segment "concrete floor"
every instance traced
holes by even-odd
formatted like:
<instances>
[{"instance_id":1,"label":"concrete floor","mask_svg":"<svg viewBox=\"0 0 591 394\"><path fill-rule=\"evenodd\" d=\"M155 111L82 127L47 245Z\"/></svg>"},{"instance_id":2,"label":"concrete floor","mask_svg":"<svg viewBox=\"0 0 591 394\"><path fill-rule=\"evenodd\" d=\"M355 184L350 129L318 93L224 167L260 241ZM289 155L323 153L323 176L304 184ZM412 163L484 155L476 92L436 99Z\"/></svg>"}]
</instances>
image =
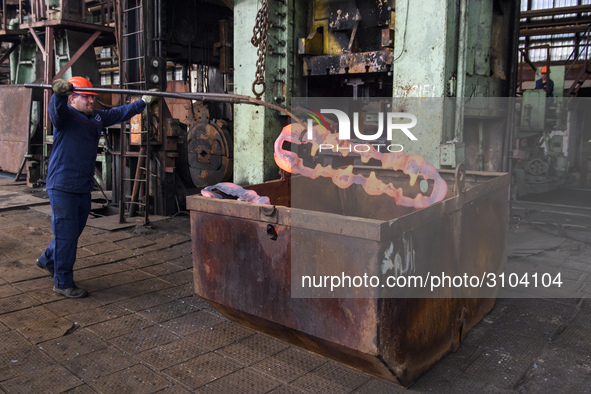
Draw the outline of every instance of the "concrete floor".
<instances>
[{"instance_id":1,"label":"concrete floor","mask_svg":"<svg viewBox=\"0 0 591 394\"><path fill-rule=\"evenodd\" d=\"M156 222L151 228L137 227L113 231L93 227L93 218L80 239L75 276L78 285L90 291L90 297L78 300L69 300L53 294L51 278L33 264L52 237L50 218L47 214L33 209L40 201L30 201L24 185L0 178L0 205L4 197L5 209L0 209L0 390L7 393L118 392L305 393L479 392L486 393L591 393L591 299L498 299L495 307L466 337L459 350L446 356L407 390L256 332L226 319L193 293L189 218L181 215ZM591 248L589 243L567 239L565 232L553 237L530 224L522 223L512 228L509 238L511 246L508 264L536 264L543 260L550 262L576 280L588 283L591 278ZM567 234L588 242L591 238L588 228L578 226ZM24 198L20 207L8 203L17 199Z\"/></svg>"}]
</instances>

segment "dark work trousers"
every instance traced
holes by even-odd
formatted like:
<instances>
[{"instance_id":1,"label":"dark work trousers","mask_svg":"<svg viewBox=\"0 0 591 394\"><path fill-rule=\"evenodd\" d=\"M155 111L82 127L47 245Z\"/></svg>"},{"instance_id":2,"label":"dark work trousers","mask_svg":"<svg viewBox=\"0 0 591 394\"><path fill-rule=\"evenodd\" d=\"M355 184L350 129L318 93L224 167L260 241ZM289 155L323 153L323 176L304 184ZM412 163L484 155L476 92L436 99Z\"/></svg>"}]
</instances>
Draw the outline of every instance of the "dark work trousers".
<instances>
[{"instance_id":1,"label":"dark work trousers","mask_svg":"<svg viewBox=\"0 0 591 394\"><path fill-rule=\"evenodd\" d=\"M52 229L54 235L49 245L43 254L39 257L39 261L47 267L54 269L54 286L60 288L69 288L74 286L73 273L73 268L76 258L77 245L78 239L86 224L90 210L91 204L91 193L72 193L51 189L47 191L49 196L52 212Z\"/></svg>"}]
</instances>

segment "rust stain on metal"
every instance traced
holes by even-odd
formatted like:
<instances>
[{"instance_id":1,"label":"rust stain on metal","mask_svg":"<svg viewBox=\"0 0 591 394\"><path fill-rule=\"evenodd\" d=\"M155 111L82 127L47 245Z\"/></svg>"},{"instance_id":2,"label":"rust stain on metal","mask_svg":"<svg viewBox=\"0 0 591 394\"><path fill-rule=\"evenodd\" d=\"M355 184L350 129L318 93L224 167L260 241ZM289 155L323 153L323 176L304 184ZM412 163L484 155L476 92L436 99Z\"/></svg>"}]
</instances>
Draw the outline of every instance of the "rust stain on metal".
<instances>
[{"instance_id":1,"label":"rust stain on metal","mask_svg":"<svg viewBox=\"0 0 591 394\"><path fill-rule=\"evenodd\" d=\"M456 190L439 204L417 211L384 203L385 196L369 196L358 187L340 191L326 179L313 180L294 176L290 182L320 182L326 184L319 188L324 197L342 199L342 212L325 213L323 208L309 198L308 185L291 188L288 180L252 186L253 190L270 196L272 205L281 200L298 204L298 212L306 218L295 223L294 208L275 204L273 212L261 213L261 205L227 200L214 200L196 196L188 197L187 202L191 215L195 291L231 319L376 376L407 386L445 354L458 348L462 337L494 306L494 298L291 298L292 278L306 269L303 260L323 262L317 266L341 269L366 264L368 271L382 269L380 263L392 243L403 245L412 237L413 269L419 272L434 260L443 270L456 265L496 272L505 264L508 215L507 194L510 177L505 174L466 174L466 191L460 195ZM447 183L454 184L454 172L440 171ZM355 205L363 207L358 216L349 216ZM298 242L297 250L292 250L295 238ZM311 208L300 207L302 201Z\"/></svg>"},{"instance_id":2,"label":"rust stain on metal","mask_svg":"<svg viewBox=\"0 0 591 394\"><path fill-rule=\"evenodd\" d=\"M19 171L28 147L32 90L18 85L11 86L0 86L0 123L3 125L0 128L0 170L16 173Z\"/></svg>"},{"instance_id":3,"label":"rust stain on metal","mask_svg":"<svg viewBox=\"0 0 591 394\"><path fill-rule=\"evenodd\" d=\"M378 72L386 72L391 70L393 58L393 50L388 48L379 51L375 51L354 53L350 53L339 55L328 55L312 56L304 58L304 71L306 75L324 75L328 74L332 75L343 74L371 73Z\"/></svg>"},{"instance_id":4,"label":"rust stain on metal","mask_svg":"<svg viewBox=\"0 0 591 394\"><path fill-rule=\"evenodd\" d=\"M196 187L203 187L221 182L228 181L231 179L233 166L232 163L233 150L232 139L224 121L208 122L206 118L189 129L187 140L188 150L188 158L192 180Z\"/></svg>"}]
</instances>

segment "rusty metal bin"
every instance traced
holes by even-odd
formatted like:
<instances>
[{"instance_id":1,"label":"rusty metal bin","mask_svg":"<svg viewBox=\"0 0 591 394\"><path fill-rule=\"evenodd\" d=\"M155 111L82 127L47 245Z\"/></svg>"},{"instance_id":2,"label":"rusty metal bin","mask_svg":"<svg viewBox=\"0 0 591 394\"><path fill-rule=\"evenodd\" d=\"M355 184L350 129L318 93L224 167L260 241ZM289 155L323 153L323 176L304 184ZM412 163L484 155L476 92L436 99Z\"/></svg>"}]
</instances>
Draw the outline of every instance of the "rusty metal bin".
<instances>
[{"instance_id":1,"label":"rusty metal bin","mask_svg":"<svg viewBox=\"0 0 591 394\"><path fill-rule=\"evenodd\" d=\"M447 199L422 210L391 206L384 196L368 196L359 188L340 190L328 186L320 188L326 198L340 201L341 212L329 212L335 205L326 206L298 194L297 190L307 190L307 187L289 187L296 182L310 182L295 178L290 181L274 181L250 187L262 195L270 196L272 206L192 196L187 200L191 215L195 292L231 319L373 375L407 386L445 354L458 348L463 337L494 306L495 296L478 297L412 298L291 298L292 238L297 235L308 240L298 258L311 259L328 264L336 260L342 265L362 263L377 270L387 250L413 237L415 265L436 261L440 267L469 266L477 271L502 272L506 259L507 247L509 180L508 174L473 172L457 174L452 171L439 171L449 186ZM348 216L347 211L353 200L366 209L361 211L366 217ZM297 199L299 208L291 207Z\"/></svg>"}]
</instances>

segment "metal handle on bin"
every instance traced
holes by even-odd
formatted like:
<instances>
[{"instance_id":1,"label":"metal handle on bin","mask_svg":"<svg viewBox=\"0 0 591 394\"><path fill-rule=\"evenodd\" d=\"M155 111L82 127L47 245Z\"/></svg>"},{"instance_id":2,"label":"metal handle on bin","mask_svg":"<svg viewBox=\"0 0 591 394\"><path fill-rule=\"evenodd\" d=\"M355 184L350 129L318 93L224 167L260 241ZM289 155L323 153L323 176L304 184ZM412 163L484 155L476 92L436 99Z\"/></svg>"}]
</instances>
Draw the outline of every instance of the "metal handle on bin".
<instances>
[{"instance_id":1,"label":"metal handle on bin","mask_svg":"<svg viewBox=\"0 0 591 394\"><path fill-rule=\"evenodd\" d=\"M277 210L275 206L273 205L264 205L266 206L261 206L259 212L259 219L266 222L273 223L278 223L278 219Z\"/></svg>"}]
</instances>

